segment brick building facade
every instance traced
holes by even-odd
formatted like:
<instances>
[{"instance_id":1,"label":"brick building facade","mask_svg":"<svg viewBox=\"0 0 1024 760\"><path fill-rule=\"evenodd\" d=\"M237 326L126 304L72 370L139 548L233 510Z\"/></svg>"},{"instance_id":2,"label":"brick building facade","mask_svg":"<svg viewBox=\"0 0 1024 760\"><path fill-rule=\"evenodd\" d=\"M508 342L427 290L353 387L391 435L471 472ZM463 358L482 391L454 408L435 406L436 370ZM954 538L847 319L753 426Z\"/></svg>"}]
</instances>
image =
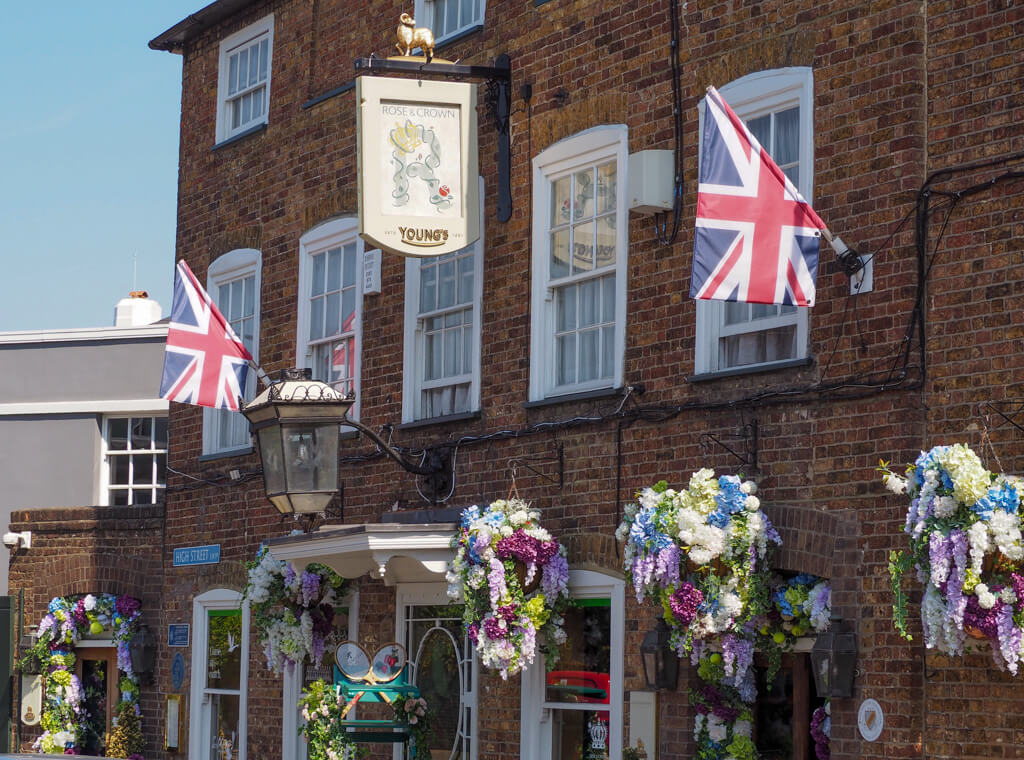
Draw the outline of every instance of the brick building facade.
<instances>
[{"instance_id":1,"label":"brick building facade","mask_svg":"<svg viewBox=\"0 0 1024 760\"><path fill-rule=\"evenodd\" d=\"M846 759L1013 757L1024 740L1023 692L980 651L952 661L899 638L890 623L889 551L903 547L904 502L884 492L875 469L879 459L911 462L921 448L956 441L971 443L993 470L1020 471L1019 430L996 412L1024 393L1020 309L1024 197L1019 176L962 194L1021 165L1024 106L1020 91L1024 9L1006 0L850 3L793 1L712 3L479 0L461 4L476 17L434 24L440 57L484 65L506 52L512 64L511 220L496 222L496 136L484 104L480 105L479 156L485 224L469 271L480 292L463 302L469 360L446 398L407 359L430 329L410 303L437 272L384 252L380 294L363 294L342 266L335 291L355 297L356 323L335 328L352 360L326 380L353 380L364 425L392 427L394 444L454 455L454 485L444 504L425 504L419 483L359 437L343 437L340 493L313 536L346 526L419 525L450 519L438 512L503 498L512 486L542 510L545 524L570 547L570 562L622 589L621 561L612 535L633 492L662 479L680 487L701 466L756 477L764 507L783 535L776 568L831 578L834 610L857 627L859 655L854 697L832 700L832 757ZM317 255L358 256L354 58L390 55L394 22L405 7L387 0L218 0L150 43L183 56L183 82L177 250L211 291L250 278L256 302L242 296L236 318L250 321L258 362L270 373L292 366L318 366L325 343L314 333ZM764 119L762 142L792 156L793 179L834 231L874 258L872 290L850 297L850 281L823 246L816 304L808 315L773 311L769 330L741 315L740 325L688 299L700 133L698 101L713 83L748 122ZM159 626L196 620L192 648L198 647L204 599L225 600L245 586L241 564L264 542L310 526L282 518L266 500L248 437L194 406L172 405L167 500L159 558L160 598L145 579L147 611ZM617 172L608 218L595 211L595 234L612 247L607 266L606 314L559 332L583 343L595 322L609 335L557 363L542 326L567 289L606 281L585 274L544 287L557 207L564 167L603 171ZM672 244L658 243L652 219L625 212L626 153L674 148L671 13L678 12L683 172L681 225ZM466 758L511 759L524 753L523 683L479 671L462 745ZM270 675L252 641L243 693L246 758L301 757L283 730L294 726L294 683ZM402 637L403 610L432 605L444 578L395 570L395 578L360 577L350 615L367 649ZM625 591L621 617L622 711L612 723L611 759L635 742L644 680L638 648L657 611ZM172 649L161 647L152 699L142 701L151 758L163 758L163 694L186 694L192 760L212 757L192 670L204 661L187 649L184 684L172 685ZM686 669L676 691L657 694L657 758L694 756ZM857 708L868 697L879 701L886 725L877 742L863 741L857 729ZM174 568L171 547L220 544L220 564ZM62 551L56 538L32 555L41 571ZM231 66L244 50L251 76L238 79ZM41 614L44 594L32 593L29 620ZM427 1L415 3L420 23L439 4ZM12 572L11 584L38 582Z\"/></svg>"}]
</instances>

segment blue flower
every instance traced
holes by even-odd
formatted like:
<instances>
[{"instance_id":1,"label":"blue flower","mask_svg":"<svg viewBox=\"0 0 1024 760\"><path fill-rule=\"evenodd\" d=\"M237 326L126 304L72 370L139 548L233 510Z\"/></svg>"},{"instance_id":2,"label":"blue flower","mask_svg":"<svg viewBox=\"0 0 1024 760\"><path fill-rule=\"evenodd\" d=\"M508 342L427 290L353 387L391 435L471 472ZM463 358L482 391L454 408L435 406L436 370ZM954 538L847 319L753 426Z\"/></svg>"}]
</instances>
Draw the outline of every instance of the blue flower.
<instances>
[{"instance_id":1,"label":"blue flower","mask_svg":"<svg viewBox=\"0 0 1024 760\"><path fill-rule=\"evenodd\" d=\"M741 480L736 476L720 476L719 481L719 491L714 498L719 508L729 514L735 514L741 512L745 509L746 495L741 489Z\"/></svg>"},{"instance_id":2,"label":"blue flower","mask_svg":"<svg viewBox=\"0 0 1024 760\"><path fill-rule=\"evenodd\" d=\"M461 526L466 529L468 529L471 523L479 518L479 508L477 505L473 505L463 510L461 517Z\"/></svg>"},{"instance_id":3,"label":"blue flower","mask_svg":"<svg viewBox=\"0 0 1024 760\"><path fill-rule=\"evenodd\" d=\"M721 507L709 515L708 519L708 523L713 526L719 528L724 528L730 523L730 512L726 509Z\"/></svg>"}]
</instances>

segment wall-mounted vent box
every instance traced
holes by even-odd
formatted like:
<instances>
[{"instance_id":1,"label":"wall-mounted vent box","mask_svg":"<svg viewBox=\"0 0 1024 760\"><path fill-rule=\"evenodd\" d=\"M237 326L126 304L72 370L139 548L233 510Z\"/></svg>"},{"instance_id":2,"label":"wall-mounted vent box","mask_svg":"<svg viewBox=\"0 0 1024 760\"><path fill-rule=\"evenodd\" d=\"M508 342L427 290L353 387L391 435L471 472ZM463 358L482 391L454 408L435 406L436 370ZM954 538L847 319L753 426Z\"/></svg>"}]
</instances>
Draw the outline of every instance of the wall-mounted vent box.
<instances>
[{"instance_id":1,"label":"wall-mounted vent box","mask_svg":"<svg viewBox=\"0 0 1024 760\"><path fill-rule=\"evenodd\" d=\"M644 150L629 155L628 176L628 192L627 196L628 210L637 214L648 215L669 211L673 206L674 174L674 155L672 150Z\"/></svg>"}]
</instances>

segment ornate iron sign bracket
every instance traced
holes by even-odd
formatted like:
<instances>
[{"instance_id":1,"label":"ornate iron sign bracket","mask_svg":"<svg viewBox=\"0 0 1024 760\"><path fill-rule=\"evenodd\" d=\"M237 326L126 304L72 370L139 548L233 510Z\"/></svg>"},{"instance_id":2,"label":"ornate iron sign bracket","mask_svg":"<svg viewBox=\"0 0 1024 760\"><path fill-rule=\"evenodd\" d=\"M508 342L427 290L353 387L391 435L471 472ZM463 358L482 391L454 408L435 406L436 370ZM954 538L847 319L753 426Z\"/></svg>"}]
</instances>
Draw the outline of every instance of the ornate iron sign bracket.
<instances>
[{"instance_id":1,"label":"ornate iron sign bracket","mask_svg":"<svg viewBox=\"0 0 1024 760\"><path fill-rule=\"evenodd\" d=\"M486 101L498 135L497 144L498 193L496 218L501 222L508 222L512 212L512 201L510 185L511 163L510 140L511 86L511 64L508 54L501 54L496 58L493 66L464 65L455 63L425 62L421 59L401 60L373 58L359 58L354 61L356 75L383 73L401 73L434 78L451 78L463 80L486 80L488 89Z\"/></svg>"}]
</instances>

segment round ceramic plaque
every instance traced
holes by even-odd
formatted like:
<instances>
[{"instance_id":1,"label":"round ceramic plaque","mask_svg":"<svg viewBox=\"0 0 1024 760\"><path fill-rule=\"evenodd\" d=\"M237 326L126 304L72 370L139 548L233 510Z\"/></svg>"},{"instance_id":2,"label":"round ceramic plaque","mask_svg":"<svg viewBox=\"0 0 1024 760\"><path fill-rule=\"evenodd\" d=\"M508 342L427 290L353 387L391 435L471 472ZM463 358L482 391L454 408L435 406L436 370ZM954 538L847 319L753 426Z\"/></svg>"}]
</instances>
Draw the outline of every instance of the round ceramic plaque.
<instances>
[{"instance_id":1,"label":"round ceramic plaque","mask_svg":"<svg viewBox=\"0 0 1024 760\"><path fill-rule=\"evenodd\" d=\"M395 679L402 671L406 663L406 652L403 646L397 643L392 643L382 646L374 655L372 665L373 678L378 682L389 682Z\"/></svg>"},{"instance_id":2,"label":"round ceramic plaque","mask_svg":"<svg viewBox=\"0 0 1024 760\"><path fill-rule=\"evenodd\" d=\"M882 731L884 724L884 716L881 708L878 702L873 699L866 699L861 704L858 713L858 725L860 733L864 740L872 742L878 739Z\"/></svg>"},{"instance_id":3,"label":"round ceramic plaque","mask_svg":"<svg viewBox=\"0 0 1024 760\"><path fill-rule=\"evenodd\" d=\"M352 680L364 680L370 672L371 662L368 654L357 642L348 640L338 645L336 652L336 663L340 671L348 678Z\"/></svg>"}]
</instances>

